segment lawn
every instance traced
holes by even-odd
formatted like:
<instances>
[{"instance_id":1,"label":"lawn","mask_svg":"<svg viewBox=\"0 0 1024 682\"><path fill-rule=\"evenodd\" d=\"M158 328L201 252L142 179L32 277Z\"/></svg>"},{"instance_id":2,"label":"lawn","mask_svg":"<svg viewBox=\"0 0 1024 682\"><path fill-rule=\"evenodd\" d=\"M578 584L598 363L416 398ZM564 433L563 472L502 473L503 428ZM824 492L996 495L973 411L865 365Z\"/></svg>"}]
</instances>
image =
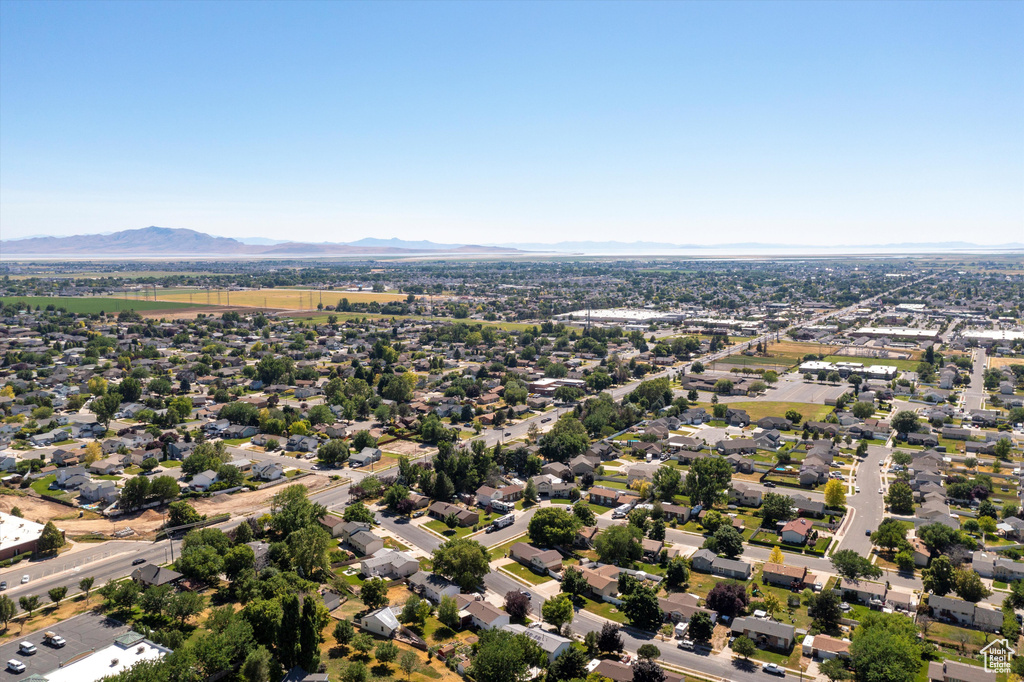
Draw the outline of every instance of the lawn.
<instances>
[{"instance_id":1,"label":"lawn","mask_svg":"<svg viewBox=\"0 0 1024 682\"><path fill-rule=\"evenodd\" d=\"M474 526L458 526L454 529L449 529L444 522L436 519L432 519L423 525L427 528L443 536L448 539L459 539L474 533ZM483 519L489 515L481 515L481 529L485 524ZM498 516L491 514L492 518Z\"/></svg>"},{"instance_id":2,"label":"lawn","mask_svg":"<svg viewBox=\"0 0 1024 682\"><path fill-rule=\"evenodd\" d=\"M66 494L58 490L49 490L49 485L55 482L56 478L55 473L34 481L29 485L34 491L41 495L45 495L64 498Z\"/></svg>"},{"instance_id":3,"label":"lawn","mask_svg":"<svg viewBox=\"0 0 1024 682\"><path fill-rule=\"evenodd\" d=\"M28 303L34 308L38 306L44 308L50 305L68 310L68 312L79 314L97 314L103 312L118 312L122 310L148 311L153 310L171 310L183 308L196 307L191 304L161 301L95 297L65 297L25 296L0 297L0 305L4 305L20 303Z\"/></svg>"},{"instance_id":4,"label":"lawn","mask_svg":"<svg viewBox=\"0 0 1024 682\"><path fill-rule=\"evenodd\" d=\"M510 574L532 585L541 585L554 579L547 575L542 576L535 573L518 562L514 562L505 566L500 567L500 570Z\"/></svg>"},{"instance_id":5,"label":"lawn","mask_svg":"<svg viewBox=\"0 0 1024 682\"><path fill-rule=\"evenodd\" d=\"M613 604L606 602L593 600L587 597L581 597L583 604L583 610L590 612L607 619L620 623L626 623L628 618Z\"/></svg>"}]
</instances>

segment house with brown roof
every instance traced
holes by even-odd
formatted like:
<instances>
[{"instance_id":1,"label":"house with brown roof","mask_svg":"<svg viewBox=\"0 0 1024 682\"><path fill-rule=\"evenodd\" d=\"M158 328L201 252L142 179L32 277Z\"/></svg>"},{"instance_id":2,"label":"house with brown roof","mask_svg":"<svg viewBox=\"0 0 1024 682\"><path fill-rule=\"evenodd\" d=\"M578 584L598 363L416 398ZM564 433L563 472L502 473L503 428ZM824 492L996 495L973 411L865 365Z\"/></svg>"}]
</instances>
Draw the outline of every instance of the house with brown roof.
<instances>
[{"instance_id":1,"label":"house with brown roof","mask_svg":"<svg viewBox=\"0 0 1024 682\"><path fill-rule=\"evenodd\" d=\"M454 513L458 519L459 525L464 527L474 525L479 522L479 513L464 508L456 505L439 501L430 505L427 510L430 517L443 521L450 514Z\"/></svg>"},{"instance_id":2,"label":"house with brown roof","mask_svg":"<svg viewBox=\"0 0 1024 682\"><path fill-rule=\"evenodd\" d=\"M618 578L620 571L618 567L611 565L605 565L595 568L581 568L580 570L587 582L591 593L599 597L615 597L618 592Z\"/></svg>"},{"instance_id":3,"label":"house with brown roof","mask_svg":"<svg viewBox=\"0 0 1024 682\"><path fill-rule=\"evenodd\" d=\"M801 589L806 580L808 569L805 567L801 567L768 562L764 564L762 574L762 579L765 584L769 584L790 589Z\"/></svg>"},{"instance_id":4,"label":"house with brown roof","mask_svg":"<svg viewBox=\"0 0 1024 682\"><path fill-rule=\"evenodd\" d=\"M509 556L529 568L542 573L552 572L559 573L562 568L562 556L557 550L542 550L526 543L520 542L515 544L510 548Z\"/></svg>"}]
</instances>

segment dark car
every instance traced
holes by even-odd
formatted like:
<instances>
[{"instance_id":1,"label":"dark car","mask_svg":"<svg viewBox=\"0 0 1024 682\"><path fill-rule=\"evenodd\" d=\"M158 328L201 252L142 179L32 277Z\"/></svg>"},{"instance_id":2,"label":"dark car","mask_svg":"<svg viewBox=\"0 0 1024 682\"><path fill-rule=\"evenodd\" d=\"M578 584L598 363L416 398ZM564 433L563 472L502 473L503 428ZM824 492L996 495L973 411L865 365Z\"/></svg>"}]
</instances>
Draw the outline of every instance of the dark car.
<instances>
[{"instance_id":1,"label":"dark car","mask_svg":"<svg viewBox=\"0 0 1024 682\"><path fill-rule=\"evenodd\" d=\"M773 482L764 482L764 487L769 488L775 488L776 486L777 485Z\"/></svg>"},{"instance_id":2,"label":"dark car","mask_svg":"<svg viewBox=\"0 0 1024 682\"><path fill-rule=\"evenodd\" d=\"M142 564L146 562L146 559L142 558L138 558L134 560L133 559L132 564L133 566Z\"/></svg>"},{"instance_id":3,"label":"dark car","mask_svg":"<svg viewBox=\"0 0 1024 682\"><path fill-rule=\"evenodd\" d=\"M0 581L0 591L6 590L8 586L7 582L5 581Z\"/></svg>"}]
</instances>

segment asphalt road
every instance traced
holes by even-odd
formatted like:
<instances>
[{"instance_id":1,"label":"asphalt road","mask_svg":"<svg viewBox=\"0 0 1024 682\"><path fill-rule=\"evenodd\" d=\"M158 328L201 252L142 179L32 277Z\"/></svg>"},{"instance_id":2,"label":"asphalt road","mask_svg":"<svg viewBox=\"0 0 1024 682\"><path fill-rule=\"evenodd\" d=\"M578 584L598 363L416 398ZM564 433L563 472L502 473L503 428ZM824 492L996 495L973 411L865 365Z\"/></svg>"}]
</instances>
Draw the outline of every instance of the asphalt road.
<instances>
[{"instance_id":1,"label":"asphalt road","mask_svg":"<svg viewBox=\"0 0 1024 682\"><path fill-rule=\"evenodd\" d=\"M873 532L881 522L884 514L884 494L879 493L882 483L880 462L888 458L891 449L884 446L869 446L865 460L858 465L854 479L855 485L860 486L861 492L847 496L847 505L853 514L852 521L847 521L848 526L840 544L840 549L850 549L863 556L869 556L872 548L870 538L864 534L869 530Z\"/></svg>"}]
</instances>

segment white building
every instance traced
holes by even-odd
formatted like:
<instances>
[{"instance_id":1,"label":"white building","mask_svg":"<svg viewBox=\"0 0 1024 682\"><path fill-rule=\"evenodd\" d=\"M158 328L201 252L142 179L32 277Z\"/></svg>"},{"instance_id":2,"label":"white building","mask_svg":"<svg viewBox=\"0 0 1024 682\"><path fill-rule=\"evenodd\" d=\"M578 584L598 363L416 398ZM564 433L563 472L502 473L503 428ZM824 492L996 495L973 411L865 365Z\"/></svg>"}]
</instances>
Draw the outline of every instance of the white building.
<instances>
[{"instance_id":1,"label":"white building","mask_svg":"<svg viewBox=\"0 0 1024 682\"><path fill-rule=\"evenodd\" d=\"M142 661L160 659L172 651L144 638L140 633L129 632L116 638L114 643L72 663L56 669L42 676L49 682L96 682L109 676L116 675Z\"/></svg>"}]
</instances>

